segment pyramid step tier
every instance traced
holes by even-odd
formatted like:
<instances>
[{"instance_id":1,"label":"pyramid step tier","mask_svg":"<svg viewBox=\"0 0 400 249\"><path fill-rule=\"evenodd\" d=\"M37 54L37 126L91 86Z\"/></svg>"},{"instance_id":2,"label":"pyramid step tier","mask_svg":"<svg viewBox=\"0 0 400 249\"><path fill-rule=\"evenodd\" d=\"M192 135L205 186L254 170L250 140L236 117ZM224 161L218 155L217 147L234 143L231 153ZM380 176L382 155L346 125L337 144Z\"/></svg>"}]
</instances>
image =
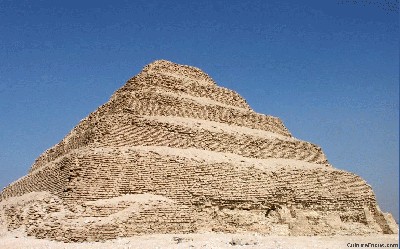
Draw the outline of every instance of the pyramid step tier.
<instances>
[{"instance_id":1,"label":"pyramid step tier","mask_svg":"<svg viewBox=\"0 0 400 249\"><path fill-rule=\"evenodd\" d=\"M117 113L125 110L138 115L161 116L168 116L187 117L191 118L202 119L241 126L269 131L287 136L292 136L284 126L282 122L279 118L256 113L252 111L241 108L234 107L202 101L197 101L193 98L187 98L174 94L150 91L135 91L121 93L110 99L110 102L99 111Z\"/></svg>"},{"instance_id":2,"label":"pyramid step tier","mask_svg":"<svg viewBox=\"0 0 400 249\"><path fill-rule=\"evenodd\" d=\"M226 88L213 85L207 85L199 84L198 81L187 78L181 78L169 75L157 73L141 73L134 77L127 82L125 86L118 90L116 94L127 91L140 91L152 89L159 89L166 92L174 92L181 95L183 93L195 97L203 97L223 104L237 107L249 110L251 110L249 106L241 96L235 92Z\"/></svg>"},{"instance_id":3,"label":"pyramid step tier","mask_svg":"<svg viewBox=\"0 0 400 249\"><path fill-rule=\"evenodd\" d=\"M188 118L181 118L157 116L138 116L130 114L123 115L113 115L113 117L106 117L110 122L101 122L104 126L99 125L97 120L89 121L94 123L86 126L94 128L90 129L84 129L86 133L82 134L76 133L71 134L67 139L55 146L52 150L45 153L37 159L31 170L32 171L72 150L92 144L98 144L101 146L164 146L187 149L188 148L195 148L210 151L233 153L241 156L255 158L278 158L293 159L330 166L325 156L320 147L294 138L260 130L250 129L245 127L235 126L213 122Z\"/></svg>"},{"instance_id":4,"label":"pyramid step tier","mask_svg":"<svg viewBox=\"0 0 400 249\"><path fill-rule=\"evenodd\" d=\"M372 205L376 203L374 195L370 187L359 177L354 174L330 168L322 167L316 164L311 168L309 163L297 162L289 160L270 160L250 159L246 161L236 157L228 158L226 154L204 157L205 153L198 150L173 149L173 153L166 147L161 148L144 146L132 147L124 147L85 148L69 153L57 161L44 166L9 186L2 193L2 198L7 198L34 191L51 191L66 200L75 201L84 201L115 197L125 194L133 194L150 193L165 196L187 205L197 205L204 202L204 198L211 202L221 202L217 205L235 205L239 203L263 202L268 203L305 206L310 209L321 210L360 210L366 205ZM31 184L35 182L51 182L57 181L64 184L62 191L60 186L55 188L50 184ZM63 172L56 177L49 173L54 171Z\"/></svg>"},{"instance_id":5,"label":"pyramid step tier","mask_svg":"<svg viewBox=\"0 0 400 249\"><path fill-rule=\"evenodd\" d=\"M147 65L143 68L142 73L146 73L151 74L153 73L173 76L177 78L180 78L194 80L199 84L212 86L216 85L215 81L207 74L198 68L186 65L182 65L174 63L169 61L163 60L157 60L152 63Z\"/></svg>"}]
</instances>

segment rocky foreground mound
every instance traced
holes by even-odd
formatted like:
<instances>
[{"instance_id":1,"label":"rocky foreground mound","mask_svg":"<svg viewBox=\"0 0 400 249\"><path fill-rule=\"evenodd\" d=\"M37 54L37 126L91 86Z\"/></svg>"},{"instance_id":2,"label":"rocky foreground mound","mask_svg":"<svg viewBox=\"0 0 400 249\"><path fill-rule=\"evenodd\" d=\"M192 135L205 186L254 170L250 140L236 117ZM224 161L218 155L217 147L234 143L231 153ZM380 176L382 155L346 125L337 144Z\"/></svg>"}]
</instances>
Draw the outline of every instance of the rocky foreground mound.
<instances>
[{"instance_id":1,"label":"rocky foreground mound","mask_svg":"<svg viewBox=\"0 0 400 249\"><path fill-rule=\"evenodd\" d=\"M284 235L355 235L385 233L390 234L398 232L398 227L391 215L380 211L371 187L360 177L351 173L333 168L328 162L320 147L293 137L278 118L257 113L251 109L243 98L233 91L217 86L209 76L197 68L160 60L150 64L113 94L110 100L84 119L59 143L42 154L31 167L28 174L5 188L0 195L0 221L8 230L21 229L32 236L63 241L90 241L152 233L188 233L209 231L233 233L251 231L263 234Z\"/></svg>"}]
</instances>

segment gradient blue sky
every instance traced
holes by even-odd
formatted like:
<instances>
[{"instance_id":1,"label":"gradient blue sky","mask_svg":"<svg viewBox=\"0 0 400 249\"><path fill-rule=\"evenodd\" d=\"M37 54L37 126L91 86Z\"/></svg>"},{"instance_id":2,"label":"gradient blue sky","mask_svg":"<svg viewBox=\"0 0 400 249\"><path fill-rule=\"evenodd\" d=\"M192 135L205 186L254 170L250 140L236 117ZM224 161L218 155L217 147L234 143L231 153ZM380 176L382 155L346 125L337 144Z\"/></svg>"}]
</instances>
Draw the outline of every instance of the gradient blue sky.
<instances>
[{"instance_id":1,"label":"gradient blue sky","mask_svg":"<svg viewBox=\"0 0 400 249\"><path fill-rule=\"evenodd\" d=\"M294 136L320 145L333 165L360 175L372 186L382 209L393 213L398 220L399 187L399 47L398 0L384 1L297 1L292 0L282 1L105 1L0 1L0 189L25 174L34 160L45 150L58 142L82 119L108 100L112 93L154 59L164 59L201 68L213 77L219 85L235 90L258 112L280 117Z\"/></svg>"}]
</instances>

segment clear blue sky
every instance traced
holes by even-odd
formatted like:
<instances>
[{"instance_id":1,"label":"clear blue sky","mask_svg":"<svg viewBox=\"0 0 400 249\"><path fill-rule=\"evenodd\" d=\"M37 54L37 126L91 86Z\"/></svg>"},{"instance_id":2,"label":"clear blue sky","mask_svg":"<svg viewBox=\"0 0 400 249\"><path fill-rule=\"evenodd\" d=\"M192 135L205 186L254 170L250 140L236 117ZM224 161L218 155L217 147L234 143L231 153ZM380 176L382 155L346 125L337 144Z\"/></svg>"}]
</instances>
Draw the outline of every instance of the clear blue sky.
<instances>
[{"instance_id":1,"label":"clear blue sky","mask_svg":"<svg viewBox=\"0 0 400 249\"><path fill-rule=\"evenodd\" d=\"M201 68L213 77L219 85L235 90L244 97L255 111L280 117L294 136L320 145L333 165L360 175L372 186L382 209L393 213L398 220L399 187L399 47L398 0L384 1L338 1L334 0L318 1L279 0L275 1L149 1L0 1L0 184L1 188L25 174L37 156L60 140L83 118L107 101L112 94L145 65L157 59L164 59Z\"/></svg>"}]
</instances>

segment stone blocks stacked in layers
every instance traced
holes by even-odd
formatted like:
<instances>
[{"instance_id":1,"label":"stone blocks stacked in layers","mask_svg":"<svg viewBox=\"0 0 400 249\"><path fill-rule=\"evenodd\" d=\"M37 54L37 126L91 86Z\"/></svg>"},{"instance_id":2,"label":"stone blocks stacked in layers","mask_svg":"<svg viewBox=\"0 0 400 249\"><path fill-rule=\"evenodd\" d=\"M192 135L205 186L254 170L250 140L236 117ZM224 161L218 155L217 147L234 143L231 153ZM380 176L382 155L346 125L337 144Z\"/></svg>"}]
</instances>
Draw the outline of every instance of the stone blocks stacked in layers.
<instances>
[{"instance_id":1,"label":"stone blocks stacked in layers","mask_svg":"<svg viewBox=\"0 0 400 249\"><path fill-rule=\"evenodd\" d=\"M264 234L297 235L369 234L374 233L397 233L398 228L391 215L380 212L373 190L363 179L351 173L333 168L328 162L320 147L293 137L278 118L257 113L251 109L243 98L233 91L217 86L209 76L197 68L160 60L148 65L114 94L109 101L80 122L61 142L45 152L35 161L28 174L5 188L1 193L0 212L1 221L10 229L24 227L28 235L66 241L102 240L148 233L184 233L208 231L227 232L255 231Z\"/></svg>"}]
</instances>

